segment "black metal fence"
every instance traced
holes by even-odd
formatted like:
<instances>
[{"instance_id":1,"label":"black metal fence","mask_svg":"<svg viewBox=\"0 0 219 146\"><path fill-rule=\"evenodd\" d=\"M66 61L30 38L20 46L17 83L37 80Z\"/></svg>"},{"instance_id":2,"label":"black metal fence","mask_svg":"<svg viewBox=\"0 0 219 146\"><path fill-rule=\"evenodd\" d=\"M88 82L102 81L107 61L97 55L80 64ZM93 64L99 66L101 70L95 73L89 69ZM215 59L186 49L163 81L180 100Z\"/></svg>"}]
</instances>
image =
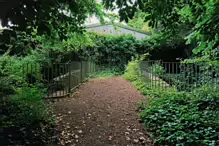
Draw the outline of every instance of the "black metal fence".
<instances>
[{"instance_id":1,"label":"black metal fence","mask_svg":"<svg viewBox=\"0 0 219 146\"><path fill-rule=\"evenodd\" d=\"M140 66L142 73L149 84L147 85L150 87L155 88L159 88L163 89L168 88L173 88L179 91L190 91L195 88L203 86L215 86L219 85L219 67L215 65L207 65L203 63L187 63L173 62L151 61L141 61Z\"/></svg>"},{"instance_id":2,"label":"black metal fence","mask_svg":"<svg viewBox=\"0 0 219 146\"><path fill-rule=\"evenodd\" d=\"M78 87L89 75L95 71L95 64L89 61L71 61L73 62L65 63L59 63L44 65L28 63L29 64L24 64L22 67L23 80L26 80L28 84L32 85L41 86L47 89L47 97L61 97L69 95L71 91Z\"/></svg>"}]
</instances>

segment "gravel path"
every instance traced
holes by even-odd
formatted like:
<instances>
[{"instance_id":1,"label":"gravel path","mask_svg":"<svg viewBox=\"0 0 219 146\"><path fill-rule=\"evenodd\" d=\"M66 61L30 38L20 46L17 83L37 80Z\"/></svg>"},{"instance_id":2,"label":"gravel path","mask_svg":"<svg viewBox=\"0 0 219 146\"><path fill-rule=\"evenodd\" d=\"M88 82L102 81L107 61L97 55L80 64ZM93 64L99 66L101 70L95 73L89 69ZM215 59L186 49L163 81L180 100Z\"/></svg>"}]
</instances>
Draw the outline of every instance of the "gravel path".
<instances>
[{"instance_id":1,"label":"gravel path","mask_svg":"<svg viewBox=\"0 0 219 146\"><path fill-rule=\"evenodd\" d=\"M142 96L130 83L121 77L112 77L114 78L102 79L93 79L84 84L76 91L72 97L58 100L54 104L54 108L56 116L57 115L59 123L58 129L62 131L61 138L61 145L65 145L90 146L108 146L112 145L119 146L126 146L145 145L150 146L152 145L150 139L146 136L146 132L143 125L139 123L138 118L138 112L136 112L137 102L141 100Z\"/></svg>"}]
</instances>

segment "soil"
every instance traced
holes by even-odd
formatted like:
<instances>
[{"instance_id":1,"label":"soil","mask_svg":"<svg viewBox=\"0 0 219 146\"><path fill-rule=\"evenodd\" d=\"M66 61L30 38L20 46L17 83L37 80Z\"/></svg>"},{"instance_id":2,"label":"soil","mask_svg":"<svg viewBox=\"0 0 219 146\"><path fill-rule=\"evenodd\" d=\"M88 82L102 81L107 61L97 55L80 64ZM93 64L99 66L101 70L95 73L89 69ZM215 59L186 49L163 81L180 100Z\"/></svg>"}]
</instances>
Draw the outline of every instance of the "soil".
<instances>
[{"instance_id":1,"label":"soil","mask_svg":"<svg viewBox=\"0 0 219 146\"><path fill-rule=\"evenodd\" d=\"M136 109L137 109L137 102L141 101L143 96L130 83L121 77L111 77L113 78L99 79L93 79L85 83L81 86L78 89L70 98L57 99L54 103L50 103L54 106L54 111L57 117L58 122L58 130L61 131L60 140L60 145L95 146L130 146L141 145L152 146L152 141L148 138L147 133L145 129L143 124L139 122L139 114Z\"/></svg>"}]
</instances>

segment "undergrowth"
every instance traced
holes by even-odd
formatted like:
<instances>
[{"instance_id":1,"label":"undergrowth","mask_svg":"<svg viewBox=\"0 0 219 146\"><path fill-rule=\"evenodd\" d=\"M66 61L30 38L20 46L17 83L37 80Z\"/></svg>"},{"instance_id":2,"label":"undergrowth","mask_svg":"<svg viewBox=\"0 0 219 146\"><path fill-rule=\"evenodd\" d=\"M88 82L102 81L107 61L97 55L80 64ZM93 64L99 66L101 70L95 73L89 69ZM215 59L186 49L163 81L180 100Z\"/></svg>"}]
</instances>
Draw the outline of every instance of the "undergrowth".
<instances>
[{"instance_id":1,"label":"undergrowth","mask_svg":"<svg viewBox=\"0 0 219 146\"><path fill-rule=\"evenodd\" d=\"M190 92L179 92L170 88L171 89L150 88L150 82L142 73L139 64L141 60L140 58L129 63L123 76L123 77L131 82L145 97L139 104L139 109L141 112L140 116L151 135L154 140L155 145L182 146L214 146L219 145L219 88L216 86L204 86L196 89Z\"/></svg>"}]
</instances>

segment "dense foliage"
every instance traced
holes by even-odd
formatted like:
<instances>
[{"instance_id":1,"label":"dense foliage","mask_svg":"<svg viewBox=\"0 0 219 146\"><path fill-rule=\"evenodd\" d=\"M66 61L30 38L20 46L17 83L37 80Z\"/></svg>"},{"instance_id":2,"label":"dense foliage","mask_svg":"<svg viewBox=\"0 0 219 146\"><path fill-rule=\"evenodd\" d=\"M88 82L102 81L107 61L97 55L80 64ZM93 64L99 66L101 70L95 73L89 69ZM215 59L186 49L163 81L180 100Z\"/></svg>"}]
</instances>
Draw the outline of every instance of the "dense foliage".
<instances>
[{"instance_id":1,"label":"dense foliage","mask_svg":"<svg viewBox=\"0 0 219 146\"><path fill-rule=\"evenodd\" d=\"M156 145L167 145L171 146L180 145L187 145L191 146L196 145L204 146L210 145L214 146L218 145L219 131L219 93L218 86L204 86L196 89L191 92L179 92L175 89L171 87L166 88L164 90L158 86L155 88L151 86L148 78L141 72L140 62L142 59L138 59L128 63L126 71L123 77L131 82L140 92L146 96L139 104L139 108L141 111L141 117L153 138Z\"/></svg>"}]
</instances>

